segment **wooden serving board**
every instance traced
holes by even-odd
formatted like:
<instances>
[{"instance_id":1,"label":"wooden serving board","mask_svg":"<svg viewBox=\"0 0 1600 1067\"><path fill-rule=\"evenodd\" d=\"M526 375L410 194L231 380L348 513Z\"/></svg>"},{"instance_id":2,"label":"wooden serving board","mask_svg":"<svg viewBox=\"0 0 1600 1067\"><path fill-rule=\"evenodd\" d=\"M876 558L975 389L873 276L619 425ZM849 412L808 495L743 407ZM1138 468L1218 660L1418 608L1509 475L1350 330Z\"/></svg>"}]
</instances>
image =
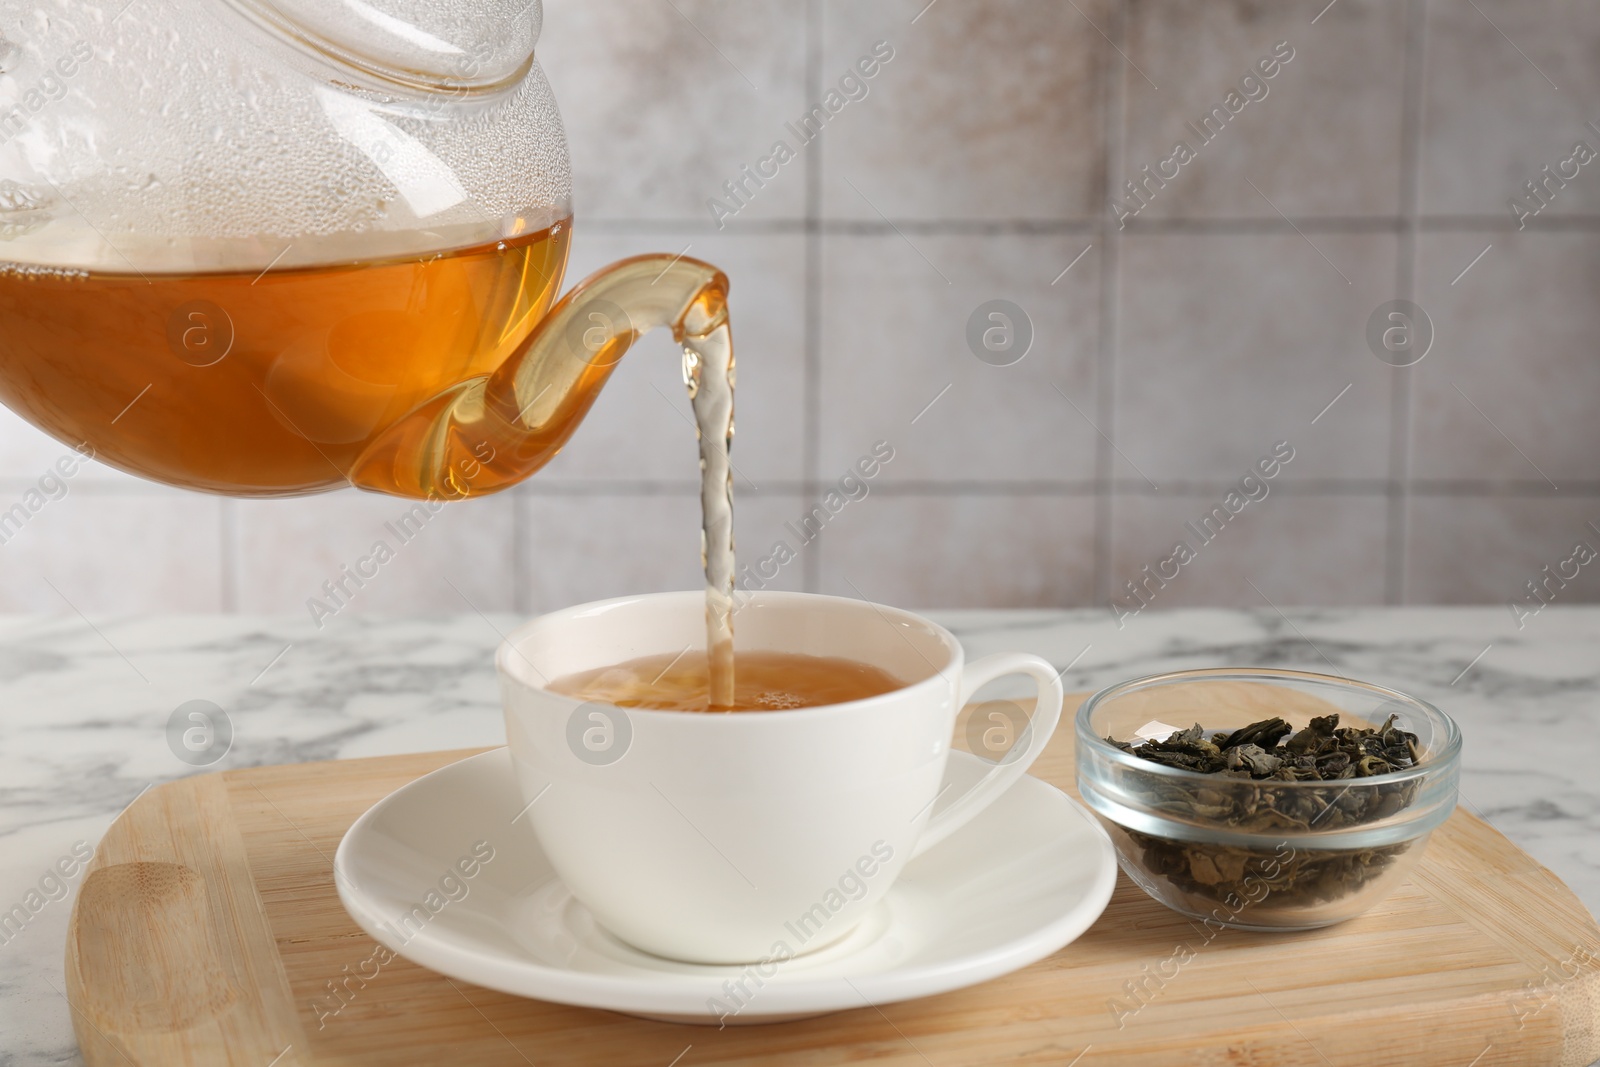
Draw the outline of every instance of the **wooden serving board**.
<instances>
[{"instance_id":1,"label":"wooden serving board","mask_svg":"<svg viewBox=\"0 0 1600 1067\"><path fill-rule=\"evenodd\" d=\"M458 751L230 771L177 781L148 791L107 831L75 903L66 952L67 987L80 1046L89 1067L373 1067L377 1065L677 1067L741 1064L825 1065L868 1062L884 1067L1228 1064L1295 1067L1537 1067L1586 1067L1600 1055L1600 929L1564 884L1483 822L1460 810L1435 835L1409 881L1367 915L1325 930L1287 935L1205 930L1149 899L1123 877L1104 916L1084 936L1053 956L1010 976L941 996L787 1023L723 1029L668 1024L509 996L452 980L398 958L320 1029L311 1003L372 955L374 944L345 913L335 892L330 861L345 830L369 806L414 778L472 753ZM1072 729L1063 727L1032 772L1073 794Z\"/></svg>"}]
</instances>

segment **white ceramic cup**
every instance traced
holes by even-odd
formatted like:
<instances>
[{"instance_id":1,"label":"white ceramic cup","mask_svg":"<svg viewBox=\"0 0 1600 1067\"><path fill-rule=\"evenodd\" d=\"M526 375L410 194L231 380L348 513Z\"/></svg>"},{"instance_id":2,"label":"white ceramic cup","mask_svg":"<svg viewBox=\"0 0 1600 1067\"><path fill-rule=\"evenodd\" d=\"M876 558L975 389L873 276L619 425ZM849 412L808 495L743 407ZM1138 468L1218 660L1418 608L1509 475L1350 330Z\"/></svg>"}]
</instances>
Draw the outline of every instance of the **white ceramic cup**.
<instances>
[{"instance_id":1,"label":"white ceramic cup","mask_svg":"<svg viewBox=\"0 0 1600 1067\"><path fill-rule=\"evenodd\" d=\"M1057 726L1064 694L1055 668L1038 656L1000 653L965 665L962 646L947 630L914 614L864 601L808 594L764 592L748 597L736 615L737 648L850 658L879 667L905 683L881 696L823 707L727 714L618 708L548 691L548 681L644 656L705 648L704 594L685 592L628 597L574 607L538 618L512 632L497 654L510 749L527 809L524 816L562 881L605 929L626 943L662 957L702 963L776 962L833 943L851 931L884 896L907 861L947 837L1001 795L1032 764ZM1013 672L1033 677L1039 696L1031 721L976 786L959 797L939 797L957 713L980 685Z\"/></svg>"}]
</instances>

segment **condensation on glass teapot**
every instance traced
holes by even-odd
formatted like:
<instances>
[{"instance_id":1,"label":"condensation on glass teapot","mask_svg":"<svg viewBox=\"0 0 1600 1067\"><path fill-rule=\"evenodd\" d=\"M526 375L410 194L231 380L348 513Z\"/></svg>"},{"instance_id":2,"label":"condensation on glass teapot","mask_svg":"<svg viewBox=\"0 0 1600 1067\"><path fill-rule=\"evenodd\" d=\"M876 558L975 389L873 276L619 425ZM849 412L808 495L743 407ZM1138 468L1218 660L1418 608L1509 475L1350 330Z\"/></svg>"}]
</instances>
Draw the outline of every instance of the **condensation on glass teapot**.
<instances>
[{"instance_id":1,"label":"condensation on glass teapot","mask_svg":"<svg viewBox=\"0 0 1600 1067\"><path fill-rule=\"evenodd\" d=\"M169 484L234 495L289 495L352 485L405 496L455 498L495 491L530 475L561 449L632 340L656 325L675 331L694 390L716 394L733 376L723 275L688 257L642 256L605 268L558 302L572 225L570 172L561 118L534 53L541 25L540 4L508 0L0 0L0 400L51 434L129 472ZM728 427L702 421L702 461L725 471Z\"/></svg>"}]
</instances>

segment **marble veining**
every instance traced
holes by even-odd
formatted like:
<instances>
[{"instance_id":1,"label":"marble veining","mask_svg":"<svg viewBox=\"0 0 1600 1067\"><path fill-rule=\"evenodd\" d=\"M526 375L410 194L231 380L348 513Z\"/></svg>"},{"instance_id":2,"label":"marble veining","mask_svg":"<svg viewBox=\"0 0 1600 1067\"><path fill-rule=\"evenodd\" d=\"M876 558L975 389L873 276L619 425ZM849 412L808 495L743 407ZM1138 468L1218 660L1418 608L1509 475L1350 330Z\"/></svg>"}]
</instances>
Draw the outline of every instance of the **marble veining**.
<instances>
[{"instance_id":1,"label":"marble veining","mask_svg":"<svg viewBox=\"0 0 1600 1067\"><path fill-rule=\"evenodd\" d=\"M514 617L474 615L423 619L336 618L318 632L301 617L157 616L109 620L0 618L0 912L12 908L79 840L94 844L123 807L150 785L207 770L495 744L503 740L492 652ZM1519 630L1504 608L1385 608L1150 611L1117 625L1106 611L974 611L931 613L955 632L972 656L1007 650L1034 651L1059 666L1069 691L1089 690L1140 675L1193 667L1233 665L1281 666L1343 674L1403 690L1439 705L1460 722L1464 735L1462 800L1568 883L1593 913L1600 906L1600 693L1600 608L1553 606ZM62 953L71 894L46 904L20 933L0 945L0 1067L80 1063L62 990ZM179 703L199 697L220 704L231 717L235 737L228 755L211 767L189 768L167 747L166 720Z\"/></svg>"}]
</instances>

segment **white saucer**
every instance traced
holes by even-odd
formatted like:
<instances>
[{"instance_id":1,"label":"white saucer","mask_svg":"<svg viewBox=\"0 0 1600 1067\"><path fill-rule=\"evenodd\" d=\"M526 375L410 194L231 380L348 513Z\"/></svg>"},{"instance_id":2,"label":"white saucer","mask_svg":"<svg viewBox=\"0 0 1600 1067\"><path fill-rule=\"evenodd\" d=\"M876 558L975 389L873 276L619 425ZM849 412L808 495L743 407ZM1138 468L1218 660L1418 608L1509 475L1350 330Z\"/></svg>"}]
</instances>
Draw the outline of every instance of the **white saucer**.
<instances>
[{"instance_id":1,"label":"white saucer","mask_svg":"<svg viewBox=\"0 0 1600 1067\"><path fill-rule=\"evenodd\" d=\"M875 912L842 941L783 963L765 978L752 967L695 965L663 959L632 948L603 931L556 877L521 813L524 807L507 749L499 749L462 760L405 785L364 813L344 836L335 859L336 884L345 908L363 929L390 950L447 976L512 994L672 1021L709 1024L768 1022L932 995L989 980L1045 958L1076 939L1100 916L1112 894L1117 867L1111 841L1089 813L1057 789L1026 776L974 820L906 868ZM947 793L958 797L989 765L958 750L951 754ZM472 863L474 844L485 841L495 850L488 863ZM398 918L418 906L426 917L399 931ZM450 876L464 857L474 877Z\"/></svg>"}]
</instances>

